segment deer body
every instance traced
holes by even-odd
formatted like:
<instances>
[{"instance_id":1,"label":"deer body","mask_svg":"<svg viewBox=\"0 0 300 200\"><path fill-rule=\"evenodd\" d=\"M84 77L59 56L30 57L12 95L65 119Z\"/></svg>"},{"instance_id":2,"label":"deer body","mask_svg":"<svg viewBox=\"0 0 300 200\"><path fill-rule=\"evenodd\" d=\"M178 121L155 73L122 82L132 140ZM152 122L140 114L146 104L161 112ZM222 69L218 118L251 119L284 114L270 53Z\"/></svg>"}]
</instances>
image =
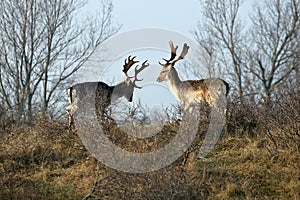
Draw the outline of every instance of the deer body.
<instances>
[{"instance_id":1,"label":"deer body","mask_svg":"<svg viewBox=\"0 0 300 200\"><path fill-rule=\"evenodd\" d=\"M86 96L87 98L91 92L95 92L95 106L99 112L104 113L104 110L113 102L122 97L126 98L128 102L132 102L133 93L134 87L133 85L124 81L114 86L110 86L103 82L86 82L77 84L73 86L68 89L68 94L69 104L73 107L74 107L74 103L76 103L75 99L79 100L83 100Z\"/></svg>"},{"instance_id":2,"label":"deer body","mask_svg":"<svg viewBox=\"0 0 300 200\"><path fill-rule=\"evenodd\" d=\"M126 79L118 84L113 86L109 86L109 85L103 82L86 82L77 84L73 86L68 89L68 98L70 107L69 120L69 128L73 123L73 115L77 108L79 101L89 103L89 97L94 96L95 108L96 114L98 118L102 121L107 117L107 108L115 101L122 97L126 98L128 102L132 102L133 96L134 88L141 88L134 83L141 80L137 79L138 73L148 66L147 61L145 61L139 69L135 68L135 73L133 81L129 78L133 78L128 76L127 72L132 65L139 61L134 61L135 56L131 59L129 55L127 63L125 59L125 62L123 72L125 73Z\"/></svg>"},{"instance_id":3,"label":"deer body","mask_svg":"<svg viewBox=\"0 0 300 200\"><path fill-rule=\"evenodd\" d=\"M160 63L163 67L157 79L158 82L166 81L171 91L178 101L182 103L185 110L187 110L189 106L193 103L200 103L204 101L208 103L209 105L213 106L216 101L216 99L222 95L227 96L229 89L229 84L225 81L221 79L217 78L212 78L197 80L191 80L181 81L177 72L174 66L176 62L184 58L188 51L189 47L185 44L182 52L180 56L175 60L176 55L177 45L175 49L171 40L169 44L171 49L171 57L169 60L163 59L167 62L164 64Z\"/></svg>"}]
</instances>

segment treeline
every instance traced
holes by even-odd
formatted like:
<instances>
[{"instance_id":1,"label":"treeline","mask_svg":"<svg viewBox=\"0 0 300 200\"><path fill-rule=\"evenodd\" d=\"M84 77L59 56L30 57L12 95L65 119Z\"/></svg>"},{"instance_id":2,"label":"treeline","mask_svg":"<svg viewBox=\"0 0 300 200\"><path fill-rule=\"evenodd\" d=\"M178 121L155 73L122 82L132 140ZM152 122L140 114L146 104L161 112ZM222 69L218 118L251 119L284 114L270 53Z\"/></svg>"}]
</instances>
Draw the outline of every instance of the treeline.
<instances>
[{"instance_id":1,"label":"treeline","mask_svg":"<svg viewBox=\"0 0 300 200\"><path fill-rule=\"evenodd\" d=\"M57 116L63 113L62 106L66 101L66 85L72 81L71 77L83 64L95 50L100 45L107 39L118 31L120 27L113 24L112 20L113 4L109 1L103 1L99 5L100 12L95 15L85 16L79 10L85 5L86 1L82 0L76 0L67 1L63 0L51 1L41 0L33 1L3 0L0 4L0 112L0 116L5 115L12 118L16 121L32 122L36 116Z\"/></svg>"},{"instance_id":2,"label":"treeline","mask_svg":"<svg viewBox=\"0 0 300 200\"><path fill-rule=\"evenodd\" d=\"M113 21L113 4L109 1L104 1L99 5L100 11L96 17L87 16L89 18L78 17L81 8L85 5L85 1L48 1L44 0L32 1L2 0L0 6L0 118L12 118L15 121L31 122L38 116L57 116L66 114L61 107L66 103L66 86L72 81L71 77L83 64L95 50L107 39L118 32L121 26L115 26ZM194 32L194 36L199 45L199 57L195 59L198 63L199 68L193 68L190 72L202 78L204 68L210 77L221 77L230 82L231 87L230 98L242 105L261 105L266 108L276 104L278 99L287 97L286 93L297 94L295 90L300 87L300 35L300 0L273 0L255 3L246 23L245 15L241 19L242 5L242 0L202 0L202 18Z\"/></svg>"},{"instance_id":3,"label":"treeline","mask_svg":"<svg viewBox=\"0 0 300 200\"><path fill-rule=\"evenodd\" d=\"M194 33L196 39L200 46L199 60L201 64L200 70L206 69L210 76L225 76L224 79L229 79L234 97L238 98L239 102L243 104L246 100L252 103L259 101L267 105L271 103L276 103L274 96L282 94L282 90L287 90L292 91L300 86L300 17L300 0L269 0L250 2L253 4L249 16L245 16L242 9L242 0L215 0L209 1L203 0L203 17Z\"/></svg>"}]
</instances>

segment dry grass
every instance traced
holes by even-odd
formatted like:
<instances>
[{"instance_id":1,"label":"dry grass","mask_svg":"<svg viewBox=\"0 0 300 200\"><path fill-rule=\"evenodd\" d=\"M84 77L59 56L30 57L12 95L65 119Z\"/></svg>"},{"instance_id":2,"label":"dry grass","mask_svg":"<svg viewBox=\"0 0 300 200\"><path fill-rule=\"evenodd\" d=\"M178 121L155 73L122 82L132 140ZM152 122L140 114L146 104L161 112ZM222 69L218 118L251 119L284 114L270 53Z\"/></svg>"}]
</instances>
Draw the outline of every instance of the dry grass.
<instances>
[{"instance_id":1,"label":"dry grass","mask_svg":"<svg viewBox=\"0 0 300 200\"><path fill-rule=\"evenodd\" d=\"M96 175L97 177L96 163L95 159L91 157L82 145L81 142L77 136L65 130L64 125L57 123L40 123L33 126L24 126L11 128L10 132L5 133L1 136L0 155L0 193L1 199L81 199L89 190L92 186Z\"/></svg>"},{"instance_id":2,"label":"dry grass","mask_svg":"<svg viewBox=\"0 0 300 200\"><path fill-rule=\"evenodd\" d=\"M299 190L300 186L300 155L298 147L294 144L286 148L280 149L276 154L270 153L268 140L264 139L234 138L228 137L221 141L212 154L212 156L202 161L198 162L200 168L207 171L209 173L220 173L222 172L228 175L229 179L226 181L218 188L213 187L214 183L213 178L211 183L213 188L212 192L213 196L223 199L235 198L250 199L300 199L300 194Z\"/></svg>"},{"instance_id":3,"label":"dry grass","mask_svg":"<svg viewBox=\"0 0 300 200\"><path fill-rule=\"evenodd\" d=\"M248 108L238 109L230 105L227 127L225 133L212 152L205 159L197 160L196 155L199 141L204 137L199 135L192 147L193 151L184 155L169 167L154 172L142 174L131 174L114 171L97 162L87 151L76 134L67 130L65 124L61 122L46 122L40 119L33 125L18 125L12 122L3 124L10 124L0 131L0 199L80 199L84 198L89 199L300 199L300 159L299 114L298 100L293 103L286 105L282 102L277 108L272 108L272 114L261 122L257 111ZM178 124L168 124L163 128L161 133L152 141L137 140L130 143L131 138L125 134L116 132L109 137L125 149L146 152L154 148L160 148L165 142L176 134ZM285 111L287 118L279 115ZM206 133L203 129L198 133ZM199 127L205 129L205 125ZM147 146L147 142L152 144Z\"/></svg>"},{"instance_id":4,"label":"dry grass","mask_svg":"<svg viewBox=\"0 0 300 200\"><path fill-rule=\"evenodd\" d=\"M53 124L56 129L51 129L36 127L24 127L13 131L1 137L0 170L0 193L1 199L81 199L87 194L92 191L90 198L111 199L197 199L271 199L275 198L284 199L299 199L300 177L300 159L299 147L294 143L286 144L275 151L271 149L274 145L267 139L247 138L241 138L229 136L224 136L209 157L198 161L189 153L187 162L183 164L184 157L182 157L170 167L159 171L146 174L128 174L114 171L96 162L88 153L75 135ZM94 184L97 179L98 183Z\"/></svg>"},{"instance_id":5,"label":"dry grass","mask_svg":"<svg viewBox=\"0 0 300 200\"><path fill-rule=\"evenodd\" d=\"M86 199L188 199L300 199L300 194L299 190L300 186L300 155L298 147L292 145L288 148L278 150L278 153L274 154L270 153L267 140L263 139L238 138L228 136L223 138L206 159L197 160L194 152L187 155L187 161L183 163L183 157L178 160L173 165L161 170L145 174L130 174L112 171L99 178L93 189Z\"/></svg>"}]
</instances>

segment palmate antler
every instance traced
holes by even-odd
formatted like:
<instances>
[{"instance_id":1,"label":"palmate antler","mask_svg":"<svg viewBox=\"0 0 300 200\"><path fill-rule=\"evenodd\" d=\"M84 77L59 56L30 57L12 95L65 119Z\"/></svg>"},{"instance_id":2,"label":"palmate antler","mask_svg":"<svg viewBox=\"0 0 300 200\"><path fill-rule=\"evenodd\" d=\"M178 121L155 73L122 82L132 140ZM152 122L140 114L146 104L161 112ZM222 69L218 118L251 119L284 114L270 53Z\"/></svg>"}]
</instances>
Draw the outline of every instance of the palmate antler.
<instances>
[{"instance_id":1,"label":"palmate antler","mask_svg":"<svg viewBox=\"0 0 300 200\"><path fill-rule=\"evenodd\" d=\"M127 73L128 71L134 64L139 62L140 61L135 61L136 56L132 57L131 58L131 54L127 59L125 59L123 67L123 70L122 70L125 74L128 79L130 78L134 78L133 82L132 82L135 88L141 89L143 87L140 87L136 85L136 81L141 81L144 79L138 79L137 77L138 73L139 73L147 67L150 65L147 62L147 60L143 62L140 68L138 68L138 64L135 68L135 72L134 76L130 77Z\"/></svg>"},{"instance_id":2,"label":"palmate antler","mask_svg":"<svg viewBox=\"0 0 300 200\"><path fill-rule=\"evenodd\" d=\"M176 62L184 58L187 54L190 47L185 43L184 44L183 49L180 55L177 59L175 59L176 55L176 52L178 48L178 46L174 47L173 42L171 41L169 41L169 45L171 50L171 56L169 60L163 58L164 62L165 60L166 62L167 63L163 64L159 62L160 65L164 66L170 64L174 65Z\"/></svg>"},{"instance_id":3,"label":"palmate antler","mask_svg":"<svg viewBox=\"0 0 300 200\"><path fill-rule=\"evenodd\" d=\"M138 66L135 67L135 71L134 80L133 82L134 86L135 87L139 89L143 88L141 87L140 87L135 84L137 80L138 81L142 81L144 79L138 79L137 77L138 73L139 73L147 67L149 66L149 62L148 64L147 61L148 60L144 61L139 69L138 70Z\"/></svg>"},{"instance_id":4,"label":"palmate antler","mask_svg":"<svg viewBox=\"0 0 300 200\"><path fill-rule=\"evenodd\" d=\"M140 61L135 61L133 60L137 57L135 56L131 58L131 54L127 59L124 60L123 70L122 70L125 74L127 77L132 78L130 77L129 77L127 73L128 71L131 67L133 65L138 62Z\"/></svg>"}]
</instances>

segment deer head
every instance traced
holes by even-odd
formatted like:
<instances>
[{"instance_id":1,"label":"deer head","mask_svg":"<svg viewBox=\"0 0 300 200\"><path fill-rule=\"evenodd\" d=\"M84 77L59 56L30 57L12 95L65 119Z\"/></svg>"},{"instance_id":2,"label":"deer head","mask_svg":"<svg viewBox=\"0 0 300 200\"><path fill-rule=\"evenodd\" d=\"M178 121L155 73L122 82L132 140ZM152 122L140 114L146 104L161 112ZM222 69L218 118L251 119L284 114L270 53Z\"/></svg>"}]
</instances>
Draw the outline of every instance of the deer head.
<instances>
[{"instance_id":1,"label":"deer head","mask_svg":"<svg viewBox=\"0 0 300 200\"><path fill-rule=\"evenodd\" d=\"M178 46L174 47L173 42L171 41L169 41L169 45L171 50L171 56L168 60L163 58L163 60L167 63L162 64L160 61L159 64L163 67L157 79L158 82L161 82L168 79L168 76L172 68L175 64L178 61L184 58L188 52L189 46L185 43L182 51L180 55L176 59L176 52L178 48Z\"/></svg>"},{"instance_id":2,"label":"deer head","mask_svg":"<svg viewBox=\"0 0 300 200\"><path fill-rule=\"evenodd\" d=\"M150 65L147 62L147 60L142 63L141 67L139 67L139 65L136 66L134 72L134 76L130 77L127 72L133 65L139 62L140 61L135 61L135 56L133 57L129 56L124 62L123 68L122 72L123 71L126 77L125 81L117 85L115 89L122 91L124 97L130 102L132 102L133 95L134 89L135 88L141 89L142 87L136 85L136 81L141 81L144 79L138 79L137 76L139 73L147 67ZM133 81L132 79L133 77Z\"/></svg>"}]
</instances>

